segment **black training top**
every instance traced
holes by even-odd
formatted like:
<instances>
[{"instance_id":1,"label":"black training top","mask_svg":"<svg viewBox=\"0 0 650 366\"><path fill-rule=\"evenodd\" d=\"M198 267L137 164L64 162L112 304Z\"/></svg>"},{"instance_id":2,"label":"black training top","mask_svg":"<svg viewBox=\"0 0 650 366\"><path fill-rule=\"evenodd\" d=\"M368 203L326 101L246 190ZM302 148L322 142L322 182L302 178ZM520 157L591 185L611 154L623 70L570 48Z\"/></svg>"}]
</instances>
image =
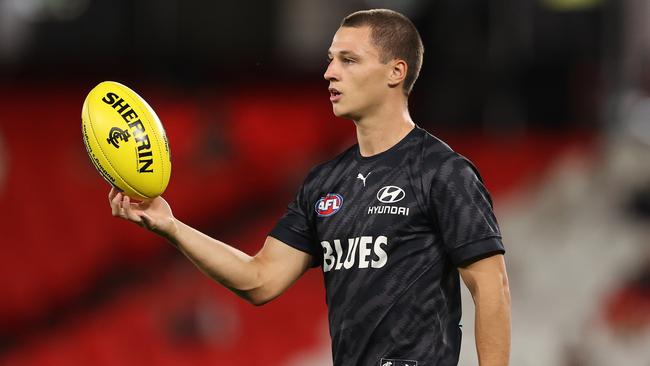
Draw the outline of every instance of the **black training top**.
<instances>
[{"instance_id":1,"label":"black training top","mask_svg":"<svg viewBox=\"0 0 650 366\"><path fill-rule=\"evenodd\" d=\"M314 266L321 265L324 274L334 366L378 366L438 366L457 365L461 339L460 321L461 311L458 266L504 251L497 222L493 213L491 199L475 167L443 142L416 126L407 136L389 150L370 157L362 157L356 144L332 160L312 169L287 211L269 235L314 257Z\"/></svg>"}]
</instances>

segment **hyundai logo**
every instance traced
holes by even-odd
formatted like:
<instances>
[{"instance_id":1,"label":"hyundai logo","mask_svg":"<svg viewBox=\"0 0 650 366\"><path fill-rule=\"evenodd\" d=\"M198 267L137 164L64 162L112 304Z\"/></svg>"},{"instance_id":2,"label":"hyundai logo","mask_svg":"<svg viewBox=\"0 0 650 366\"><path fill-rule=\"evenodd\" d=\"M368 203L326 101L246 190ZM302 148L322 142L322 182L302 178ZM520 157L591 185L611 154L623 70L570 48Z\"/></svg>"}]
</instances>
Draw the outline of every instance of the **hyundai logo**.
<instances>
[{"instance_id":1,"label":"hyundai logo","mask_svg":"<svg viewBox=\"0 0 650 366\"><path fill-rule=\"evenodd\" d=\"M394 186L385 186L379 190L377 194L377 198L380 202L385 203L395 203L402 200L405 196L404 190L398 187Z\"/></svg>"}]
</instances>

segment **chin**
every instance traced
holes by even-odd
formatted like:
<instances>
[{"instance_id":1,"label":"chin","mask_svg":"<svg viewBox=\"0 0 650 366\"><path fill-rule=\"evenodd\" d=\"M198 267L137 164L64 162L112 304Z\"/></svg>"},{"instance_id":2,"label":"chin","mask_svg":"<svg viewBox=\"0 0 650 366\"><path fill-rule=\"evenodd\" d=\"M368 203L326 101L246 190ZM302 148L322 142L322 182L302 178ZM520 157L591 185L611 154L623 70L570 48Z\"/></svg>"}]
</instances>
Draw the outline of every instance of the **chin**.
<instances>
[{"instance_id":1,"label":"chin","mask_svg":"<svg viewBox=\"0 0 650 366\"><path fill-rule=\"evenodd\" d=\"M337 117L354 120L356 115L357 114L352 113L352 111L344 109L339 106L335 104L334 106L333 104L333 114Z\"/></svg>"},{"instance_id":2,"label":"chin","mask_svg":"<svg viewBox=\"0 0 650 366\"><path fill-rule=\"evenodd\" d=\"M337 105L333 103L332 108L333 114L337 117L345 117L345 111Z\"/></svg>"}]
</instances>

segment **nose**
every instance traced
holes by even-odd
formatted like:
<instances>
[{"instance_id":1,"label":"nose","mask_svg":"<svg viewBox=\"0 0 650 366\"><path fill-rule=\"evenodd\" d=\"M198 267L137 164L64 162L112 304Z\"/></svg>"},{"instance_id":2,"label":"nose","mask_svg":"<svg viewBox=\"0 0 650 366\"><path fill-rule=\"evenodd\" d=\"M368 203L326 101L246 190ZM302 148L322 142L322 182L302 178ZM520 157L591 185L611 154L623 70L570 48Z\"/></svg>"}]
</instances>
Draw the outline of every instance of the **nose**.
<instances>
[{"instance_id":1,"label":"nose","mask_svg":"<svg viewBox=\"0 0 650 366\"><path fill-rule=\"evenodd\" d=\"M337 75L338 75L335 64L337 62L333 59L328 65L323 76L325 80L330 81L338 81L339 79Z\"/></svg>"}]
</instances>

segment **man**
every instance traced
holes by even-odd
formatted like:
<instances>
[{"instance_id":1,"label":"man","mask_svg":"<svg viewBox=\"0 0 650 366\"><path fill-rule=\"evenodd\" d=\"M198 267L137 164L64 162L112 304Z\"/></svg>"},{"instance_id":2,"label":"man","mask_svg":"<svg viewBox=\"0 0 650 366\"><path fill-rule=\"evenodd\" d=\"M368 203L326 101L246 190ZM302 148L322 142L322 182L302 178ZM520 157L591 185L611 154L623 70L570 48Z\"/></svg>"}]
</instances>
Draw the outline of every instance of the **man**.
<instances>
[{"instance_id":1,"label":"man","mask_svg":"<svg viewBox=\"0 0 650 366\"><path fill-rule=\"evenodd\" d=\"M330 161L312 169L286 213L267 238L262 249L253 257L195 230L174 218L166 201L159 197L147 202L131 203L129 198L113 190L109 195L114 215L133 221L167 238L205 273L253 304L264 304L282 293L311 266L323 266L335 365L373 365L412 366L457 365L460 346L460 308L459 272L472 294L476 307L476 344L481 366L508 364L510 339L510 300L500 235L489 197L474 167L445 144L415 125L409 116L407 100L422 63L423 49L419 34L411 22L401 14L387 10L371 10L354 13L345 18L335 35L328 53L330 61L324 76L329 82L330 97L335 115L354 120L358 143Z\"/></svg>"}]
</instances>

